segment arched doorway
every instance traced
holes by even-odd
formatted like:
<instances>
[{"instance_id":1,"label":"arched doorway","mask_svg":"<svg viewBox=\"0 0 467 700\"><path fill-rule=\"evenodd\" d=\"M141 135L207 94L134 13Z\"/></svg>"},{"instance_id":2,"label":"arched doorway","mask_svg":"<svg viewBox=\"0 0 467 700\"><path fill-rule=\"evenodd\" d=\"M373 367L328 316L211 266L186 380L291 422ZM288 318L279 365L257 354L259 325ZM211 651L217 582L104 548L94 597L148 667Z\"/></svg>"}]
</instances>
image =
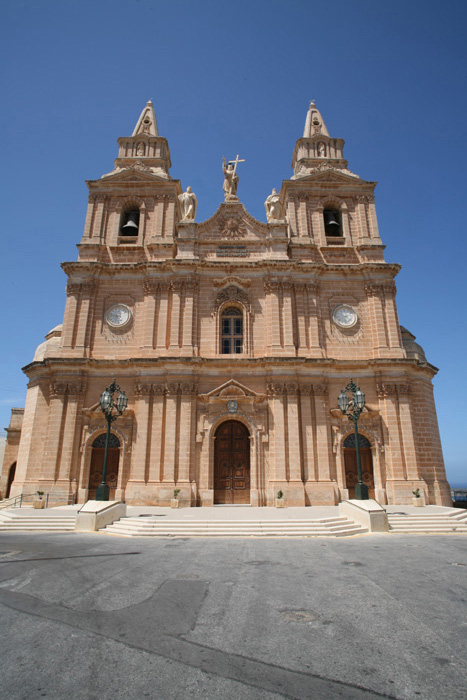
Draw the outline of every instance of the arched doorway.
<instances>
[{"instance_id":1,"label":"arched doorway","mask_svg":"<svg viewBox=\"0 0 467 700\"><path fill-rule=\"evenodd\" d=\"M6 491L5 496L5 498L9 498L11 489L15 476L16 466L16 462L14 462L11 466L9 472Z\"/></svg>"},{"instance_id":2,"label":"arched doorway","mask_svg":"<svg viewBox=\"0 0 467 700\"><path fill-rule=\"evenodd\" d=\"M96 438L92 445L91 463L90 468L88 500L94 500L96 495L96 490L102 480L106 434L103 433ZM111 434L109 440L109 445L106 478L106 482L110 489L109 496L109 500L114 500L118 476L120 449L120 441L116 435Z\"/></svg>"},{"instance_id":3,"label":"arched doorway","mask_svg":"<svg viewBox=\"0 0 467 700\"><path fill-rule=\"evenodd\" d=\"M214 459L214 504L250 504L250 442L248 429L240 421L231 420L221 424L216 431L215 436Z\"/></svg>"},{"instance_id":4,"label":"arched doorway","mask_svg":"<svg viewBox=\"0 0 467 700\"><path fill-rule=\"evenodd\" d=\"M355 434L353 433L345 438L343 446L344 448L344 460L346 487L349 491L349 498L355 498L355 487L358 482L358 477L356 453L355 440ZM375 493L374 487L373 466L371 447L370 443L364 435L358 434L359 443L363 483L367 485L369 492L369 497L374 499Z\"/></svg>"}]
</instances>

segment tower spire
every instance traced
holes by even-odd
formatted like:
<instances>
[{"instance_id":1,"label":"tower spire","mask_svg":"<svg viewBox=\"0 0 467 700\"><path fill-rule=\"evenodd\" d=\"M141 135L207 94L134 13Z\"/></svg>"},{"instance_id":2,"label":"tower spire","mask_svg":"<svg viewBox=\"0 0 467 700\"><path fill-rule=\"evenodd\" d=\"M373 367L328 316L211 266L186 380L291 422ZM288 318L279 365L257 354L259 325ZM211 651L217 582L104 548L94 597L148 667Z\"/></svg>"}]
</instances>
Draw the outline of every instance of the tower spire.
<instances>
[{"instance_id":1,"label":"tower spire","mask_svg":"<svg viewBox=\"0 0 467 700\"><path fill-rule=\"evenodd\" d=\"M348 164L343 155L344 140L330 136L321 114L313 99L309 106L306 118L303 136L297 140L292 160L292 167L294 171L293 179L299 179L308 176L315 171L330 170L339 170L353 177L359 177L347 169Z\"/></svg>"},{"instance_id":2,"label":"tower spire","mask_svg":"<svg viewBox=\"0 0 467 700\"><path fill-rule=\"evenodd\" d=\"M311 100L306 119L303 138L309 138L315 135L320 134L328 137L330 136L326 127L323 119L319 111L316 107L314 100Z\"/></svg>"},{"instance_id":3,"label":"tower spire","mask_svg":"<svg viewBox=\"0 0 467 700\"><path fill-rule=\"evenodd\" d=\"M159 136L156 117L153 105L152 100L149 100L141 113L134 130L131 136L136 136L140 134L146 134L152 136Z\"/></svg>"}]
</instances>

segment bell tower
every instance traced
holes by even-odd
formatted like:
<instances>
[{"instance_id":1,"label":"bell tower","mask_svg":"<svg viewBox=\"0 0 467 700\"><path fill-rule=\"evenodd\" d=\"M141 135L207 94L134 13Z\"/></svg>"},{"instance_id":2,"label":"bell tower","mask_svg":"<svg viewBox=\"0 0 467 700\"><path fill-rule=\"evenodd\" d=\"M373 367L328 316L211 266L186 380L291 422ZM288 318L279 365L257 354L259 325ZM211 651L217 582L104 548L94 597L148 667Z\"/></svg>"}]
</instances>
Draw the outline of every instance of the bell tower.
<instances>
[{"instance_id":1,"label":"bell tower","mask_svg":"<svg viewBox=\"0 0 467 700\"><path fill-rule=\"evenodd\" d=\"M79 248L79 260L109 260L113 262L147 259L153 257L165 256L173 241L176 211L176 199L181 190L179 181L172 179L169 173L171 165L170 152L167 140L159 135L156 117L152 102L148 101L141 113L131 136L118 138L118 156L114 163L114 169L97 180L86 181L90 192L84 233Z\"/></svg>"}]
</instances>

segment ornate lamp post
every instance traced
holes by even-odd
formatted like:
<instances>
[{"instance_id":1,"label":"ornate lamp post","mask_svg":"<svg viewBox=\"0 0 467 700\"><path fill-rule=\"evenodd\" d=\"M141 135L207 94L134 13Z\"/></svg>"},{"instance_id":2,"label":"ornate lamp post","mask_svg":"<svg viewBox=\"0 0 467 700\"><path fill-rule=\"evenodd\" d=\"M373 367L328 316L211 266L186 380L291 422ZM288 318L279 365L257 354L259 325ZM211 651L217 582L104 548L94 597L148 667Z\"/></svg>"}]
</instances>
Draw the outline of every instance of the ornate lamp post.
<instances>
[{"instance_id":1,"label":"ornate lamp post","mask_svg":"<svg viewBox=\"0 0 467 700\"><path fill-rule=\"evenodd\" d=\"M360 454L360 449L358 433L358 420L365 405L365 395L355 384L351 378L350 381L345 388L340 393L338 397L338 405L341 410L354 424L356 451L358 482L355 489L355 495L357 500L365 500L369 498L369 494L367 485L363 483ZM346 392L351 392L352 397L350 400Z\"/></svg>"},{"instance_id":2,"label":"ornate lamp post","mask_svg":"<svg viewBox=\"0 0 467 700\"><path fill-rule=\"evenodd\" d=\"M112 384L100 395L100 405L107 421L107 428L105 448L102 481L96 491L96 500L101 501L109 501L109 487L106 483L106 478L110 432L111 423L117 419L126 409L128 400L124 391L116 384L116 380L114 378ZM118 396L114 402L114 396L118 391Z\"/></svg>"}]
</instances>

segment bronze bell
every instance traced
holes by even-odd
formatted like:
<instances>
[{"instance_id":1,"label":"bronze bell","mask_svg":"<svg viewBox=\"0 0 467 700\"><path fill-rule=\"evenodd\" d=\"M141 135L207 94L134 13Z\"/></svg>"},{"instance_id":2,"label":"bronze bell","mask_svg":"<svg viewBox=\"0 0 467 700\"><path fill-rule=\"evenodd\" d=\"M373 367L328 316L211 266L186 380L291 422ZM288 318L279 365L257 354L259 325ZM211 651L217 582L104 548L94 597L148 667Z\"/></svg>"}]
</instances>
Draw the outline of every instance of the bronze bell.
<instances>
[{"instance_id":1,"label":"bronze bell","mask_svg":"<svg viewBox=\"0 0 467 700\"><path fill-rule=\"evenodd\" d=\"M333 236L340 235L340 224L337 217L336 212L326 211L325 210L324 215L325 230L327 235Z\"/></svg>"},{"instance_id":2,"label":"bronze bell","mask_svg":"<svg viewBox=\"0 0 467 700\"><path fill-rule=\"evenodd\" d=\"M136 236L138 233L138 229L139 227L137 221L140 215L136 212L131 212L126 216L128 217L126 222L122 228L122 235Z\"/></svg>"}]
</instances>

